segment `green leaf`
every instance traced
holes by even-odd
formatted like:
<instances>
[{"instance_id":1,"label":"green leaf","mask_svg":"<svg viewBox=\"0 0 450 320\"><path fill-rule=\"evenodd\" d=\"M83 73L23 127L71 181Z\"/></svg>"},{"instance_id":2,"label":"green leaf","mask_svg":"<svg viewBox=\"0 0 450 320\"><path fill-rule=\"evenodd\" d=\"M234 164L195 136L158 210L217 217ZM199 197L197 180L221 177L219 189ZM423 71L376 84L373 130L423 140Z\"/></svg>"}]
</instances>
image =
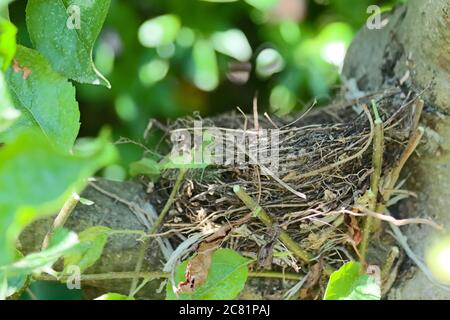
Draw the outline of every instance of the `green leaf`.
<instances>
[{"instance_id":1,"label":"green leaf","mask_svg":"<svg viewBox=\"0 0 450 320\"><path fill-rule=\"evenodd\" d=\"M219 81L219 73L217 60L215 52L212 43L208 40L201 39L196 41L193 48L193 58L195 67L194 74L194 82L196 86L202 90L207 91L211 91L218 87Z\"/></svg>"},{"instance_id":2,"label":"green leaf","mask_svg":"<svg viewBox=\"0 0 450 320\"><path fill-rule=\"evenodd\" d=\"M241 30L237 29L232 29L222 32L217 32L212 35L212 40L214 47L218 52L222 53L242 62L247 61L251 58L252 54L252 50L250 45L245 35Z\"/></svg>"},{"instance_id":3,"label":"green leaf","mask_svg":"<svg viewBox=\"0 0 450 320\"><path fill-rule=\"evenodd\" d=\"M274 49L270 48L266 48L261 51L258 55L256 59L256 71L258 75L264 78L267 78L283 70L285 66L285 62L279 52Z\"/></svg>"},{"instance_id":4,"label":"green leaf","mask_svg":"<svg viewBox=\"0 0 450 320\"><path fill-rule=\"evenodd\" d=\"M75 99L75 89L72 84L60 75L54 72L46 60L37 51L20 46L18 46L16 57L17 62L21 69L9 68L6 74L6 78L14 104L23 114L5 134L5 136L0 136L0 141L9 140L24 128L39 127L48 139L57 146L63 150L68 151L72 146L77 136L80 127L78 104Z\"/></svg>"},{"instance_id":5,"label":"green leaf","mask_svg":"<svg viewBox=\"0 0 450 320\"><path fill-rule=\"evenodd\" d=\"M12 125L15 120L20 116L20 112L14 108L8 89L7 90L5 79L3 74L0 70L0 133L5 130Z\"/></svg>"},{"instance_id":6,"label":"green leaf","mask_svg":"<svg viewBox=\"0 0 450 320\"><path fill-rule=\"evenodd\" d=\"M340 269L332 273L325 293L324 300L380 300L381 296L381 292L380 287L374 277L363 273L362 267L360 263L351 261L342 266Z\"/></svg>"},{"instance_id":7,"label":"green leaf","mask_svg":"<svg viewBox=\"0 0 450 320\"><path fill-rule=\"evenodd\" d=\"M14 0L0 0L0 16L7 17L9 16L8 7L9 3L10 3Z\"/></svg>"},{"instance_id":8,"label":"green leaf","mask_svg":"<svg viewBox=\"0 0 450 320\"><path fill-rule=\"evenodd\" d=\"M209 2L222 3L226 3L235 2L239 0L200 0L202 1Z\"/></svg>"},{"instance_id":9,"label":"green leaf","mask_svg":"<svg viewBox=\"0 0 450 320\"><path fill-rule=\"evenodd\" d=\"M29 0L27 5L26 14L27 27L34 46L48 59L55 70L67 77L82 83L110 86L108 81L96 68L92 59L93 46L100 32L110 5L110 0Z\"/></svg>"},{"instance_id":10,"label":"green leaf","mask_svg":"<svg viewBox=\"0 0 450 320\"><path fill-rule=\"evenodd\" d=\"M12 262L14 255L14 245L17 238L24 227L36 219L54 213L59 209L72 192L79 192L87 182L87 178L94 174L98 169L114 161L118 155L115 148L109 141L109 134L105 132L101 134L99 138L91 142L92 148L88 151L80 152L76 147L73 156L54 148L39 131L31 130L20 134L10 143L0 149L0 266Z\"/></svg>"},{"instance_id":11,"label":"green leaf","mask_svg":"<svg viewBox=\"0 0 450 320\"><path fill-rule=\"evenodd\" d=\"M135 300L134 298L123 295L116 293L107 293L95 299L96 300Z\"/></svg>"},{"instance_id":12,"label":"green leaf","mask_svg":"<svg viewBox=\"0 0 450 320\"><path fill-rule=\"evenodd\" d=\"M28 275L32 273L39 273L45 271L52 273L51 267L56 261L64 255L76 249L78 242L78 237L75 233L63 228L60 228L55 230L48 247L42 251L30 254L9 265L0 267L0 278L7 282L5 290L5 284L3 284L3 290L0 290L0 299L3 299L13 294L23 286Z\"/></svg>"},{"instance_id":13,"label":"green leaf","mask_svg":"<svg viewBox=\"0 0 450 320\"><path fill-rule=\"evenodd\" d=\"M111 229L106 227L100 226L96 226L87 229L79 233L78 237L80 241L80 250L74 252L66 256L64 260L64 268L66 269L71 266L74 265L79 267L81 272L83 272L95 263L100 257L103 251L105 245L107 241Z\"/></svg>"},{"instance_id":14,"label":"green leaf","mask_svg":"<svg viewBox=\"0 0 450 320\"><path fill-rule=\"evenodd\" d=\"M38 273L49 270L56 261L64 255L77 250L77 244L79 243L79 239L75 233L64 228L57 228L54 232L48 247L40 252L32 253L17 261L7 266L2 267L3 270L6 270L7 274L17 276L32 273Z\"/></svg>"},{"instance_id":15,"label":"green leaf","mask_svg":"<svg viewBox=\"0 0 450 320\"><path fill-rule=\"evenodd\" d=\"M220 249L213 253L211 266L208 275L207 281L200 287L196 288L192 294L182 294L176 295L173 290L170 279L166 287L166 299L171 300L179 299L182 300L230 300L235 298L244 287L248 276L248 267L249 259L243 257L236 252L230 249ZM188 261L185 261L176 268L175 275L175 284L185 280L185 273Z\"/></svg>"},{"instance_id":16,"label":"green leaf","mask_svg":"<svg viewBox=\"0 0 450 320\"><path fill-rule=\"evenodd\" d=\"M7 298L12 296L20 291L27 283L29 276L25 275L14 276L9 278L8 277L6 272L4 272L0 271L0 300L4 300Z\"/></svg>"},{"instance_id":17,"label":"green leaf","mask_svg":"<svg viewBox=\"0 0 450 320\"><path fill-rule=\"evenodd\" d=\"M15 26L8 20L4 18L0 17L0 66L5 71L10 64L13 58L16 51L16 38L17 30Z\"/></svg>"},{"instance_id":18,"label":"green leaf","mask_svg":"<svg viewBox=\"0 0 450 320\"><path fill-rule=\"evenodd\" d=\"M8 278L8 276L6 272L0 270L0 300L3 300L15 294L21 290L27 283L29 276L27 275L21 275L13 276ZM19 260L24 257L22 253L16 250L16 259Z\"/></svg>"},{"instance_id":19,"label":"green leaf","mask_svg":"<svg viewBox=\"0 0 450 320\"><path fill-rule=\"evenodd\" d=\"M158 177L161 173L161 168L158 162L153 159L148 158L144 158L140 160L132 163L131 162L129 171L131 176L136 176L141 174L146 175Z\"/></svg>"},{"instance_id":20,"label":"green leaf","mask_svg":"<svg viewBox=\"0 0 450 320\"><path fill-rule=\"evenodd\" d=\"M145 21L140 27L138 33L138 37L141 44L146 47L153 48L170 44L174 41L180 29L181 25L180 19L176 16L171 14L167 14Z\"/></svg>"},{"instance_id":21,"label":"green leaf","mask_svg":"<svg viewBox=\"0 0 450 320\"><path fill-rule=\"evenodd\" d=\"M275 7L279 1L280 0L245 0L248 4L262 11L267 11Z\"/></svg>"}]
</instances>

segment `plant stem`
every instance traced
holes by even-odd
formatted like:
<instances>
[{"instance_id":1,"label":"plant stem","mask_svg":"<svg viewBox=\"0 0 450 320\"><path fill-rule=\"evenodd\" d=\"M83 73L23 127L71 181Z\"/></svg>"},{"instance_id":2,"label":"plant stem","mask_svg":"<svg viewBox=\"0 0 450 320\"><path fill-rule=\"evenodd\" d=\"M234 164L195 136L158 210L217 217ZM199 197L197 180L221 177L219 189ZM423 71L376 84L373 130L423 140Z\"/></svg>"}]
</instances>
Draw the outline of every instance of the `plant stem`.
<instances>
[{"instance_id":1,"label":"plant stem","mask_svg":"<svg viewBox=\"0 0 450 320\"><path fill-rule=\"evenodd\" d=\"M383 284L388 277L391 270L394 264L394 262L399 256L399 251L398 247L394 246L392 246L387 257L385 262L381 270L381 279Z\"/></svg>"},{"instance_id":2,"label":"plant stem","mask_svg":"<svg viewBox=\"0 0 450 320\"><path fill-rule=\"evenodd\" d=\"M80 281L88 282L97 281L119 280L123 280L139 278L148 279L165 279L170 277L170 272L154 271L150 271L148 272L114 272L95 274L85 274L80 276ZM302 279L304 277L298 274L292 273L286 273L270 271L268 272L248 272L249 277L256 278L267 278L278 279L293 280L297 281ZM40 275L34 275L33 279L37 281L57 281L64 282L68 280L70 276L65 275L59 278L48 274L42 274Z\"/></svg>"},{"instance_id":3,"label":"plant stem","mask_svg":"<svg viewBox=\"0 0 450 320\"><path fill-rule=\"evenodd\" d=\"M283 273L271 271L267 271L265 272L249 272L249 277L256 278L269 278L276 279L291 280L298 281L304 278L304 276L293 273Z\"/></svg>"},{"instance_id":4,"label":"plant stem","mask_svg":"<svg viewBox=\"0 0 450 320\"><path fill-rule=\"evenodd\" d=\"M240 186L236 185L232 189L242 202L252 211L255 216L263 222L266 226L270 227L274 224L272 219L263 208L256 203ZM305 262L308 263L312 260L312 256L306 251L302 248L282 229L279 235L280 241L290 250L291 250L296 257Z\"/></svg>"},{"instance_id":5,"label":"plant stem","mask_svg":"<svg viewBox=\"0 0 450 320\"><path fill-rule=\"evenodd\" d=\"M376 210L382 169L384 149L384 138L383 123L379 115L375 101L372 101L372 105L374 114L374 135L373 142L372 165L374 171L371 176L371 187L369 193L369 210L374 211ZM374 218L368 215L365 218L362 235L362 240L359 247L361 263L365 264L366 257L369 240L373 228Z\"/></svg>"},{"instance_id":6,"label":"plant stem","mask_svg":"<svg viewBox=\"0 0 450 320\"><path fill-rule=\"evenodd\" d=\"M148 233L151 234L156 233L158 229L164 220L172 205L175 200L178 191L181 185L185 175L188 169L183 168L179 170L177 178L167 201L156 221L153 224ZM149 247L151 243L151 238L146 238L143 242L140 249L135 269L135 273L139 273L142 269L143 262L145 257L145 254ZM133 278L129 293L130 297L136 290L138 282L138 278Z\"/></svg>"},{"instance_id":7,"label":"plant stem","mask_svg":"<svg viewBox=\"0 0 450 320\"><path fill-rule=\"evenodd\" d=\"M145 231L141 230L137 230L119 229L112 229L114 230L110 230L109 233L111 235L138 235L142 237L143 238L148 237L148 235Z\"/></svg>"},{"instance_id":8,"label":"plant stem","mask_svg":"<svg viewBox=\"0 0 450 320\"><path fill-rule=\"evenodd\" d=\"M168 278L169 274L165 272L159 271L154 271L152 272L114 272L95 274L82 274L80 277L80 281L86 281L84 282L93 281L119 280L146 278L160 279L161 278ZM64 276L57 278L48 274L34 275L33 278L34 280L43 281L58 281L63 282L67 281L70 276Z\"/></svg>"},{"instance_id":9,"label":"plant stem","mask_svg":"<svg viewBox=\"0 0 450 320\"><path fill-rule=\"evenodd\" d=\"M44 239L42 245L42 249L46 249L48 246L51 238L55 230L56 229L63 226L78 203L80 199L79 195L75 193L72 193L69 198L64 204L60 211L54 220L50 230L49 230Z\"/></svg>"}]
</instances>

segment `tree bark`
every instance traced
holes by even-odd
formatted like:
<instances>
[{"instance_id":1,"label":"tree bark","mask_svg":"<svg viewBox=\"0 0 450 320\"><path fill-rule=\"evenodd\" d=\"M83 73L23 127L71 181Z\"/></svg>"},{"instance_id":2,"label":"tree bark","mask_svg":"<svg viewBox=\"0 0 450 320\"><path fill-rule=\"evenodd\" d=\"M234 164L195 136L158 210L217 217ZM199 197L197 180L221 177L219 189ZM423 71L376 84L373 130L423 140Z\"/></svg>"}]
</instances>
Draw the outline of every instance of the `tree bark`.
<instances>
[{"instance_id":1,"label":"tree bark","mask_svg":"<svg viewBox=\"0 0 450 320\"><path fill-rule=\"evenodd\" d=\"M366 26L357 34L347 54L343 71L343 76L347 98L354 98L365 92L370 92L393 86L400 86L405 93L409 91L420 93L425 102L425 106L422 124L425 129L425 134L418 153L409 163L405 171L409 177L407 188L418 193L418 198L401 205L399 214L405 217L427 216L444 226L447 231L450 225L450 141L450 0L410 0L406 6L399 7L393 13L382 16L389 23L381 30L369 30ZM400 280L390 294L391 299L450 299L450 292L439 288L430 282L423 272L412 266ZM402 228L413 251L419 258L423 258L424 252L434 237L440 235L428 227L414 225Z\"/></svg>"},{"instance_id":2,"label":"tree bark","mask_svg":"<svg viewBox=\"0 0 450 320\"><path fill-rule=\"evenodd\" d=\"M145 222L136 215L139 208L146 212L151 204L159 209L159 195L155 193L150 195L144 191L143 184L131 181L125 182L117 182L99 179L95 184L96 188L89 186L82 192L83 197L95 203L90 206L79 203L66 222L65 227L78 233L87 228L100 225L119 230L146 230ZM142 242L137 235L115 235L110 237L101 257L94 266L86 270L85 274L103 274L113 272L129 272L134 270ZM52 223L52 218L37 221L28 227L22 234L20 238L21 250L26 254L40 250L42 242ZM89 289L89 298L94 298L105 292L112 292L128 294L131 284L131 280L122 280L115 280L83 282L82 289ZM162 271L162 266L161 262L163 257L155 240L147 252L146 261L141 271ZM156 292L160 285L162 279L156 279L147 284L140 292L137 297L143 297L156 299L164 297L164 293ZM121 199L115 199L107 195L106 192ZM130 207L126 202L130 203L135 207ZM99 188L105 192L100 192Z\"/></svg>"}]
</instances>

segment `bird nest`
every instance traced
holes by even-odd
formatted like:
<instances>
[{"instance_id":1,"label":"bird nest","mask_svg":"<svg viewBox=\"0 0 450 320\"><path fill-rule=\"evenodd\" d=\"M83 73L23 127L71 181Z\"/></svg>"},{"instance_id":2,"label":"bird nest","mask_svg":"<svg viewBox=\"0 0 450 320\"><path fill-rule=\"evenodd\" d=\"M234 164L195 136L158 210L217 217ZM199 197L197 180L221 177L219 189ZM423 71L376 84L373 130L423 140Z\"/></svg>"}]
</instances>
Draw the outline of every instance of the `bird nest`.
<instances>
[{"instance_id":1,"label":"bird nest","mask_svg":"<svg viewBox=\"0 0 450 320\"><path fill-rule=\"evenodd\" d=\"M201 120L203 133L209 128L208 141L220 142L223 148L213 153L213 157L235 154L241 154L240 161L230 161L189 167L174 200L174 205L169 212L163 231L177 246L194 234L211 234L230 225L219 246L232 248L257 261L255 268L295 271L307 271L313 261L320 261L321 265L338 268L343 262L358 257L358 245L361 240L362 220L355 207L370 189L371 176L374 170L372 163L375 119L371 104L375 100L384 133L382 177L395 167L405 149L415 125L417 109L414 99L397 92L391 92L363 98L307 113L296 119L285 119L256 115L246 116L238 112L206 119L196 116L180 119L166 127L167 133L178 132L177 139L195 141L194 132ZM265 162L255 159L255 153L248 148L255 136L264 136L271 148L277 147L277 166L273 169L273 156L265 154ZM173 189L178 170L166 170L154 187L155 191L168 194ZM292 240L306 257L297 254L281 238L282 234ZM256 218L260 211L268 215L270 221ZM167 134L165 138L169 144L174 144L174 139ZM238 196L239 192L251 200L250 204ZM185 253L191 255L196 246L190 246ZM238 143L226 143L231 139L237 139ZM279 136L273 139L272 131ZM205 237L198 239L197 244Z\"/></svg>"}]
</instances>

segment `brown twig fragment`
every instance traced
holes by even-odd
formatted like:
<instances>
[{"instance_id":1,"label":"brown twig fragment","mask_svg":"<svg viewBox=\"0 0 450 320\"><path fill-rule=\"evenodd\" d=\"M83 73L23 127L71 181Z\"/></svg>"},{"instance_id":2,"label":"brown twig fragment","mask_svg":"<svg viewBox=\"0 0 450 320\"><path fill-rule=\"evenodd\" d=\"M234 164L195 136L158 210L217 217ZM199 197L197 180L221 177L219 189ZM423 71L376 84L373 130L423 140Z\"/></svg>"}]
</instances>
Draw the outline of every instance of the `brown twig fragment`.
<instances>
[{"instance_id":1,"label":"brown twig fragment","mask_svg":"<svg viewBox=\"0 0 450 320\"><path fill-rule=\"evenodd\" d=\"M372 162L373 172L371 176L371 186L369 192L369 210L374 211L376 210L382 167L383 163L384 143L384 134L383 123L379 115L376 103L372 99L372 106L374 114L374 132L373 145ZM361 262L365 264L365 259L367 251L370 234L372 229L373 217L368 215L365 220L362 236L362 240L359 249Z\"/></svg>"},{"instance_id":2,"label":"brown twig fragment","mask_svg":"<svg viewBox=\"0 0 450 320\"><path fill-rule=\"evenodd\" d=\"M236 185L232 188L234 192L243 203L252 211L255 216L263 222L266 226L270 227L274 224L272 219L263 208L256 203L240 186ZM301 260L308 263L312 260L312 256L298 245L283 229L278 236L280 240L288 249L292 251L295 256Z\"/></svg>"},{"instance_id":3,"label":"brown twig fragment","mask_svg":"<svg viewBox=\"0 0 450 320\"><path fill-rule=\"evenodd\" d=\"M73 210L74 210L80 199L79 195L75 193L72 193L68 200L66 201L58 214L54 220L50 230L49 230L44 239L42 245L42 250L47 248L49 244L51 238L56 228L63 227Z\"/></svg>"}]
</instances>

